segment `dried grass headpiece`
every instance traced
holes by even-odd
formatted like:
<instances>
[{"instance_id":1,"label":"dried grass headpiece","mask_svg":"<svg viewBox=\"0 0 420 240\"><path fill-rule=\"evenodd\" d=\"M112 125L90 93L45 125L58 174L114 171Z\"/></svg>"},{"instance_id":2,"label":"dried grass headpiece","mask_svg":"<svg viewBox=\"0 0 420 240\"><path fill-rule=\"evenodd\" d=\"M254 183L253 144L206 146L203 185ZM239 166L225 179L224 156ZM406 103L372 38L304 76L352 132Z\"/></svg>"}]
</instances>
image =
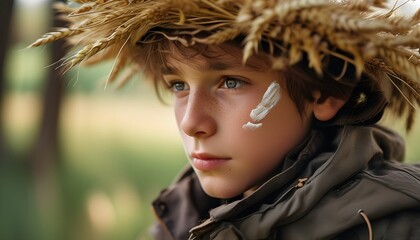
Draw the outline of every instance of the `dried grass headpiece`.
<instances>
[{"instance_id":1,"label":"dried grass headpiece","mask_svg":"<svg viewBox=\"0 0 420 240\"><path fill-rule=\"evenodd\" d=\"M109 76L109 81L113 80L122 69L127 66L138 72L141 67L133 57L132 51L145 36L158 34L187 46L197 43L215 45L231 40L239 36L244 36L243 49L244 62L259 50L262 42L268 47L268 51L273 57L273 68L278 69L298 63L305 55L311 68L320 75L324 72L322 60L327 56L333 56L353 65L357 76L364 74L370 75L379 85L387 85L388 106L398 117L406 113L408 129L413 123L414 111L420 104L420 10L410 18L395 16L393 10L386 9L386 0L206 0L73 0L73 6L62 4L55 5L70 24L68 28L59 29L44 36L31 45L31 48L64 38L69 39L72 45L83 48L62 63L68 69L82 63L92 64L109 59L115 59L115 64Z\"/></svg>"}]
</instances>

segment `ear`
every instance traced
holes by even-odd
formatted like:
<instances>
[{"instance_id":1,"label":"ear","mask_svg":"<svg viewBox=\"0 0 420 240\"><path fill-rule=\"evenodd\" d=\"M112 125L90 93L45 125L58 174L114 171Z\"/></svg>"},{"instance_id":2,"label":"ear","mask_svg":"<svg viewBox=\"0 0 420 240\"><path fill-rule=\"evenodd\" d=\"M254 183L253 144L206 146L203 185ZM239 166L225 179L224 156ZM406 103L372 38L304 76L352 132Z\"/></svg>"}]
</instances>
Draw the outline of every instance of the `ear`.
<instances>
[{"instance_id":1,"label":"ear","mask_svg":"<svg viewBox=\"0 0 420 240\"><path fill-rule=\"evenodd\" d=\"M313 109L315 118L319 120L320 121L327 121L332 119L346 102L348 98L344 99L337 98L332 96L324 97L321 95L320 91L315 91L313 95L314 97L314 102Z\"/></svg>"}]
</instances>

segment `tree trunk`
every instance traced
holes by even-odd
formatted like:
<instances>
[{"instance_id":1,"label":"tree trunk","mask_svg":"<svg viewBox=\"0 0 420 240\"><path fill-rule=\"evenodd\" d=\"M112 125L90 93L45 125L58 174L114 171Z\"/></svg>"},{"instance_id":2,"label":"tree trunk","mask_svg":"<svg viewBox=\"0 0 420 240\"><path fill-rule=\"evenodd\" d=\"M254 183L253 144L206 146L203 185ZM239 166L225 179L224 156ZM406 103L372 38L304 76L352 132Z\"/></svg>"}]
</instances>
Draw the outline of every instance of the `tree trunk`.
<instances>
[{"instance_id":1,"label":"tree trunk","mask_svg":"<svg viewBox=\"0 0 420 240\"><path fill-rule=\"evenodd\" d=\"M43 98L43 109L41 123L34 147L33 156L30 156L30 160L32 164L33 170L36 174L42 174L47 173L58 166L60 160L59 151L59 130L60 108L64 92L64 78L61 72L50 66L47 76ZM59 41L51 44L51 64L58 62L65 56L65 49L64 42ZM57 18L57 14L54 14L53 27L61 27L65 25L63 21Z\"/></svg>"},{"instance_id":2,"label":"tree trunk","mask_svg":"<svg viewBox=\"0 0 420 240\"><path fill-rule=\"evenodd\" d=\"M62 200L61 196L59 179L61 158L60 155L59 132L60 113L61 105L64 93L64 78L61 72L57 70L53 67L49 67L43 94L42 112L40 124L33 148L28 157L28 162L33 181L37 208L42 212L44 222L46 226L55 226L55 228L61 228L60 218L56 217L62 210L60 205ZM64 42L60 41L50 44L50 65L59 61L65 56L65 47ZM60 27L64 25L64 22L58 18L54 13L53 27ZM57 231L60 232L62 228ZM52 234L53 231L48 234Z\"/></svg>"},{"instance_id":3,"label":"tree trunk","mask_svg":"<svg viewBox=\"0 0 420 240\"><path fill-rule=\"evenodd\" d=\"M14 0L0 0L0 37L0 55L0 163L4 161L9 158L9 153L4 134L4 118L3 113L4 95L6 83L5 68L5 62L7 51L9 45L11 24L12 15L14 3Z\"/></svg>"}]
</instances>

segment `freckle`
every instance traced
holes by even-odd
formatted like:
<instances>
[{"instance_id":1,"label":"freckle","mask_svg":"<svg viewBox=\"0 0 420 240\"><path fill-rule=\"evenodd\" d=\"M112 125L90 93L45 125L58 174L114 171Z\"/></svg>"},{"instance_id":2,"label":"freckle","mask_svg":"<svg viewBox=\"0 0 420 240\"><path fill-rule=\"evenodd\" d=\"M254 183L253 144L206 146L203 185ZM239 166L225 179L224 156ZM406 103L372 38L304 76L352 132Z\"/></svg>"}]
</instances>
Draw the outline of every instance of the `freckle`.
<instances>
[{"instance_id":1,"label":"freckle","mask_svg":"<svg viewBox=\"0 0 420 240\"><path fill-rule=\"evenodd\" d=\"M219 109L220 108L220 104L215 97L211 97L207 95L206 97L205 95L205 102L206 102L210 105L205 107L210 107L208 108L212 111L215 111Z\"/></svg>"}]
</instances>

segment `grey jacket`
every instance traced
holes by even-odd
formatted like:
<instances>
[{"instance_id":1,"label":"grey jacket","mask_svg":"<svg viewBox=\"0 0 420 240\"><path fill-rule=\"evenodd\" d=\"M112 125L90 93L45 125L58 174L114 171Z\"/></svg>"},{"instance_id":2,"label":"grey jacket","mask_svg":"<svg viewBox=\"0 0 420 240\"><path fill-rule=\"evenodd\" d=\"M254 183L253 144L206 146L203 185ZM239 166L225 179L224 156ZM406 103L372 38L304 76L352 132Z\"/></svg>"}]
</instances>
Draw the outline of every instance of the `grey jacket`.
<instances>
[{"instance_id":1,"label":"grey jacket","mask_svg":"<svg viewBox=\"0 0 420 240\"><path fill-rule=\"evenodd\" d=\"M195 175L191 169L187 169L174 184L162 192L158 199L153 204L159 222L152 228L152 233L156 239L290 239L294 240L307 239L389 239L420 239L420 167L401 163L404 153L404 147L402 139L391 131L376 127L349 127L314 130L302 146L289 153L278 170L278 174L274 176L248 197L225 200L214 199L206 195L202 190Z\"/></svg>"}]
</instances>

